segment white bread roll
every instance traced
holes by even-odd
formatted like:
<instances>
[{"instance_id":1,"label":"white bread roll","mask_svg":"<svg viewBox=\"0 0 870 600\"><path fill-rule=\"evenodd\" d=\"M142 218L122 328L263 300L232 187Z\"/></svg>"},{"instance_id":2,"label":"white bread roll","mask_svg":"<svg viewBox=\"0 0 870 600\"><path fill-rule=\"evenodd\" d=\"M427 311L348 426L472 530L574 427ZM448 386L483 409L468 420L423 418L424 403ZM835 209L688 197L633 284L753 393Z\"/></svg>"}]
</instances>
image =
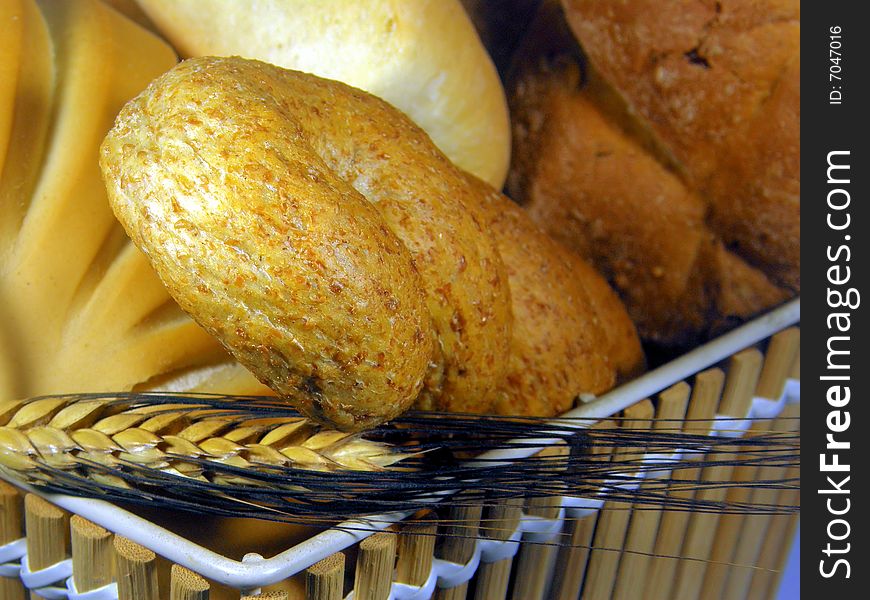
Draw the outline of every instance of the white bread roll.
<instances>
[{"instance_id":1,"label":"white bread roll","mask_svg":"<svg viewBox=\"0 0 870 600\"><path fill-rule=\"evenodd\" d=\"M252 58L338 80L381 97L410 116L454 163L500 189L506 176L510 150L509 122L504 94L499 78L469 19L458 0L259 0L248 2L209 0L137 0L141 7L183 57L214 55Z\"/></svg>"}]
</instances>

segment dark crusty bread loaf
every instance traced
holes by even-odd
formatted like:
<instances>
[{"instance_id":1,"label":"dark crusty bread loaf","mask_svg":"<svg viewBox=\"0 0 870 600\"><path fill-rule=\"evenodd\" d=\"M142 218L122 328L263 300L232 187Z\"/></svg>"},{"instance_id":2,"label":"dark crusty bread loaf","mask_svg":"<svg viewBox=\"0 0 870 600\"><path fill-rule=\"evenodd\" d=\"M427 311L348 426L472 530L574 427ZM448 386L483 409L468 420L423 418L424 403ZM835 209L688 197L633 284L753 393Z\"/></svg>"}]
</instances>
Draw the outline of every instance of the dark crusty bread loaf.
<instances>
[{"instance_id":1,"label":"dark crusty bread loaf","mask_svg":"<svg viewBox=\"0 0 870 600\"><path fill-rule=\"evenodd\" d=\"M563 0L567 20L580 42L589 61L624 98L633 113L646 122L659 141L670 150L686 180L709 202L711 224L724 242L782 286L797 291L800 286L799 142L800 120L800 0L694 0L606 2L591 0Z\"/></svg>"},{"instance_id":2,"label":"dark crusty bread loaf","mask_svg":"<svg viewBox=\"0 0 870 600\"><path fill-rule=\"evenodd\" d=\"M709 193L683 166L682 149L672 147L658 132L657 123L638 118L638 113L584 58L555 3L545 3L514 65L511 92L515 152L507 192L526 207L534 220L556 239L591 260L622 295L642 337L664 345L686 345L735 320L744 319L787 298L793 291L782 283L784 271L759 260L740 245L727 243L732 234L722 224ZM798 235L787 230L790 217L768 225L768 237L798 247ZM726 187L731 168L717 165L705 179ZM735 194L755 182L734 182ZM683 105L675 99L670 111L678 115ZM758 206L735 201L735 213L738 206ZM785 201L779 208L791 210Z\"/></svg>"}]
</instances>

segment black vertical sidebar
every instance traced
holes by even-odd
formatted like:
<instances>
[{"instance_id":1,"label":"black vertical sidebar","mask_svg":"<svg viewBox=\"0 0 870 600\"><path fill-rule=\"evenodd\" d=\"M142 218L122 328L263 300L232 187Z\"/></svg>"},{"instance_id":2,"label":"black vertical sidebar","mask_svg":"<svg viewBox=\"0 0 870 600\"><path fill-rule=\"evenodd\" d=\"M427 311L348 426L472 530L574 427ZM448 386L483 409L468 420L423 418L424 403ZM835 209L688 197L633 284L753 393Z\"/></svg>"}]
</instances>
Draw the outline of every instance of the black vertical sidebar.
<instances>
[{"instance_id":1,"label":"black vertical sidebar","mask_svg":"<svg viewBox=\"0 0 870 600\"><path fill-rule=\"evenodd\" d=\"M870 533L865 525L870 479L870 424L868 386L870 379L870 355L866 314L870 304L870 292L866 285L870 259L863 240L868 231L870 125L867 71L870 67L870 35L864 2L830 1L802 2L801 49L802 112L801 127L802 284L801 421L801 589L806 596L839 599L866 598L870 593Z\"/></svg>"}]
</instances>

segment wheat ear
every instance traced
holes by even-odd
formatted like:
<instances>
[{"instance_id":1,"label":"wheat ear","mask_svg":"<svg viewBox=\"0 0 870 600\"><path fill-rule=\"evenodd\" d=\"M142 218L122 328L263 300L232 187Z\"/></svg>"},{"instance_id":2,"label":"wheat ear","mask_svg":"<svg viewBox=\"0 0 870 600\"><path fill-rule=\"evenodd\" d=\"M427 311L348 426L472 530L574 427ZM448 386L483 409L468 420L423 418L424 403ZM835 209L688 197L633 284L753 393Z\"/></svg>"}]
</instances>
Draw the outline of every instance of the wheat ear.
<instances>
[{"instance_id":1,"label":"wheat ear","mask_svg":"<svg viewBox=\"0 0 870 600\"><path fill-rule=\"evenodd\" d=\"M314 471L381 471L409 456L384 443L337 431L326 430L299 416L258 416L255 411L234 408L226 401L216 403L206 396L194 396L191 402L167 403L178 398L158 395L97 395L89 394L44 397L24 401L0 402L0 465L28 483L43 484L64 474L83 476L103 486L126 488L136 484L121 473L140 468L205 481L211 466L220 465L238 468L232 472L218 471L208 480L214 484L257 485L258 481L245 476L243 472L277 468L287 468Z\"/></svg>"},{"instance_id":2,"label":"wheat ear","mask_svg":"<svg viewBox=\"0 0 870 600\"><path fill-rule=\"evenodd\" d=\"M692 511L785 512L796 509L755 503L683 502L667 492L668 482L644 489L640 498L626 484L642 481L644 470L662 470L657 463L646 464L639 449L634 460L617 464L597 459L590 447L640 448L654 454L678 450L685 455L666 465L672 471L714 466L718 463L699 458L739 452L741 463L788 468L799 463L799 443L793 434L737 438L612 428L582 430L570 423L562 424L541 419L429 413L413 413L361 436L320 429L275 398L135 393L43 397L21 402L0 402L0 469L16 479L51 491L214 514L312 522L428 508L455 490L465 490L476 498L551 497L563 495L629 501ZM560 439L572 451L561 457L535 456L507 463L478 457L485 450L537 448L543 439ZM785 476L751 484L769 489L792 489L797 483ZM729 485L720 481L690 483L696 489ZM472 464L463 459L478 456Z\"/></svg>"}]
</instances>

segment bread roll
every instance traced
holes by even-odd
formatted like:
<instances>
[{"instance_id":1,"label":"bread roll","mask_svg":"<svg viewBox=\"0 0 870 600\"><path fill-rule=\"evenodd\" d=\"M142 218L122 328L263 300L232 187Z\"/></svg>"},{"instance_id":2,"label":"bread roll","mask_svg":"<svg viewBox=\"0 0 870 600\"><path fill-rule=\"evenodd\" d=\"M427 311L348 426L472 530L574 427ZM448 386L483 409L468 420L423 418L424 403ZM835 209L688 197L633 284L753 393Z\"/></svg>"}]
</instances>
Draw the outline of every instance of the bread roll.
<instances>
[{"instance_id":1,"label":"bread roll","mask_svg":"<svg viewBox=\"0 0 870 600\"><path fill-rule=\"evenodd\" d=\"M524 211L502 194L470 176L471 183L477 190L484 221L493 237L507 269L514 317L507 371L498 388L494 412L506 415L554 416L570 408L579 394L599 394L612 388L619 377L628 378L643 367L644 361L636 330L621 302L604 280L588 263L556 242L535 226Z\"/></svg>"},{"instance_id":2,"label":"bread roll","mask_svg":"<svg viewBox=\"0 0 870 600\"><path fill-rule=\"evenodd\" d=\"M383 98L410 116L454 163L501 189L508 168L510 148L509 124L504 94L497 74L459 0L336 0L329 2L312 2L308 0L262 0L256 3L203 0L137 0L142 8L184 57L238 55L338 80Z\"/></svg>"},{"instance_id":3,"label":"bread roll","mask_svg":"<svg viewBox=\"0 0 870 600\"><path fill-rule=\"evenodd\" d=\"M796 0L725 0L718 2L634 0L626 3L586 0L563 0L567 19L590 62L622 96L632 114L646 122L660 144L669 149L687 183L701 194L710 207L710 223L726 245L778 284L795 292L800 290L800 1Z\"/></svg>"},{"instance_id":4,"label":"bread roll","mask_svg":"<svg viewBox=\"0 0 870 600\"><path fill-rule=\"evenodd\" d=\"M266 383L311 417L347 430L369 427L402 413L424 388L436 409L467 410L470 402L484 404L504 372L511 320L508 288L500 257L467 206L472 201L462 173L434 148L421 130L385 102L342 84L251 60L204 58L188 60L160 78L123 110L103 146L101 163L114 210L135 242L144 249L178 302Z\"/></svg>"},{"instance_id":5,"label":"bread roll","mask_svg":"<svg viewBox=\"0 0 870 600\"><path fill-rule=\"evenodd\" d=\"M156 378L176 389L209 389L211 381L219 381L226 392L255 393L269 391L236 365L215 340L193 323L173 302L144 257L128 240L111 212L97 162L99 144L123 104L176 61L173 51L163 42L96 0L8 0L0 3L0 169L0 346L0 382L6 399L53 393L113 391L153 387Z\"/></svg>"},{"instance_id":6,"label":"bread roll","mask_svg":"<svg viewBox=\"0 0 870 600\"><path fill-rule=\"evenodd\" d=\"M580 392L598 393L612 386L618 372L632 372L642 360L635 330L615 296L594 272L535 228L523 212L490 186L453 166L412 122L381 100L337 82L247 59L210 57L187 60L166 74L125 107L103 145L101 162L113 208L135 242L143 248L177 301L260 378L313 418L344 429L359 429L396 416L415 400L419 408L469 412L501 412L548 415L564 410Z\"/></svg>"},{"instance_id":7,"label":"bread roll","mask_svg":"<svg viewBox=\"0 0 870 600\"><path fill-rule=\"evenodd\" d=\"M782 302L792 293L765 271L754 266L724 243L717 231L706 197L682 176L670 148L661 144L648 124L634 118L634 113L589 66L581 73L582 58L558 8L549 2L544 7L515 65L511 90L515 152L507 190L546 232L591 261L619 291L643 338L667 346L691 346L722 328Z\"/></svg>"},{"instance_id":8,"label":"bread roll","mask_svg":"<svg viewBox=\"0 0 870 600\"><path fill-rule=\"evenodd\" d=\"M147 30L157 33L156 28L135 0L100 0L104 3L112 7Z\"/></svg>"}]
</instances>

